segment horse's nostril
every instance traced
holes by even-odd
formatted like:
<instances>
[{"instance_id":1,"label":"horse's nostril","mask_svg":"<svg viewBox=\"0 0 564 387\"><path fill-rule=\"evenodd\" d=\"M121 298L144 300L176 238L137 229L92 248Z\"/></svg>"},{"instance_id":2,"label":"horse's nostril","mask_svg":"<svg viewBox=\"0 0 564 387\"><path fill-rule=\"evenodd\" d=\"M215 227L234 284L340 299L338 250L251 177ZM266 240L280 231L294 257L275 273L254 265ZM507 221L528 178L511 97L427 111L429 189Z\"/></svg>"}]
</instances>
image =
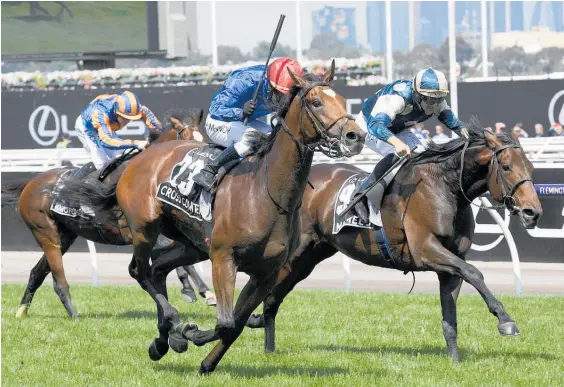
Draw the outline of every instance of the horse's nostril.
<instances>
[{"instance_id":1,"label":"horse's nostril","mask_svg":"<svg viewBox=\"0 0 564 387\"><path fill-rule=\"evenodd\" d=\"M358 141L360 137L359 136L357 133L350 131L352 132L347 132L345 136L347 140L356 141Z\"/></svg>"},{"instance_id":2,"label":"horse's nostril","mask_svg":"<svg viewBox=\"0 0 564 387\"><path fill-rule=\"evenodd\" d=\"M535 211L531 209L524 209L523 211L523 215L528 218L533 218L537 215Z\"/></svg>"}]
</instances>

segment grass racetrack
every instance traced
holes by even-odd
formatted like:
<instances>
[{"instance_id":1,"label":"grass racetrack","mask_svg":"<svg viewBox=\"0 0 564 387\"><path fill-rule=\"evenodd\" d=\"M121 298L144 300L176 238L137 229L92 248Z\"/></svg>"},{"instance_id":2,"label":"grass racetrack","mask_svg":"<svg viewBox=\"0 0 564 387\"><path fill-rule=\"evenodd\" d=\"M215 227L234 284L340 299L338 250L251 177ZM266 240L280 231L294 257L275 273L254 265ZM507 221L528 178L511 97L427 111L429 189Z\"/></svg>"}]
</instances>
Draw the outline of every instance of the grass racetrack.
<instances>
[{"instance_id":1,"label":"grass racetrack","mask_svg":"<svg viewBox=\"0 0 564 387\"><path fill-rule=\"evenodd\" d=\"M509 296L499 297L521 330L521 336L504 338L497 333L497 320L490 314L481 298L475 295L461 295L458 304L458 322L461 362L454 366L445 355L445 344L442 334L439 294L410 294L298 290L288 296L277 318L277 352L269 355L263 353L263 331L246 329L211 376L201 377L197 374L201 361L212 348L212 343L199 348L191 344L185 354L169 352L160 362L152 362L148 357L147 346L156 334L156 308L148 295L136 286L71 286L73 301L81 317L80 322L71 321L51 287L46 283L37 293L26 319L16 320L14 315L24 290L24 285L2 285L2 386L256 386L271 385L278 386L400 386L482 386L564 386L564 297L529 296L519 299ZM192 305L182 302L178 286L170 289L171 302L181 311L182 320L195 320L201 328L212 328L215 322L215 308L208 307L200 300Z\"/></svg>"}]
</instances>

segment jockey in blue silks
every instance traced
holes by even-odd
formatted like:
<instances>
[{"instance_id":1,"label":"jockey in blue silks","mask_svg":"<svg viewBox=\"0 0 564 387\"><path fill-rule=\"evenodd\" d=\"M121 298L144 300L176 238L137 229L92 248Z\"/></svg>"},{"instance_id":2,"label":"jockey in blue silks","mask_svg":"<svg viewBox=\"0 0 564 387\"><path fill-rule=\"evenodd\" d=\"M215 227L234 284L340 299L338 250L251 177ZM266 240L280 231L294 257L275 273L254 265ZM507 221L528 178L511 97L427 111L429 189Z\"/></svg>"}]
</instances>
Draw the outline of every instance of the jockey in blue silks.
<instances>
[{"instance_id":1,"label":"jockey in blue silks","mask_svg":"<svg viewBox=\"0 0 564 387\"><path fill-rule=\"evenodd\" d=\"M375 95L366 100L356 122L359 126L368 132L365 141L366 146L385 157L377 165L372 172L357 188L357 194L382 177L397 160L396 152L399 157L409 155L412 151L420 145L420 140L408 129L414 125L425 120L434 115L446 126L459 135L469 136L464 123L457 118L448 105L445 98L448 94L448 83L444 74L440 71L429 68L418 72L413 80L398 80L387 85L377 91ZM366 196L355 207L356 212L361 220L368 223L369 215ZM379 189L383 190L389 181L381 180ZM381 203L373 203L378 209Z\"/></svg>"},{"instance_id":2,"label":"jockey in blue silks","mask_svg":"<svg viewBox=\"0 0 564 387\"><path fill-rule=\"evenodd\" d=\"M287 58L278 58L269 65L256 102L252 101L253 95L260 82L265 66L259 65L243 68L233 71L225 81L221 89L213 96L205 125L206 133L213 142L226 148L215 160L208 164L193 178L195 182L209 191L215 182L216 175L220 167L233 160L250 155L255 151L249 144L254 132L270 133L272 129L270 125L258 119L271 113L271 102L279 100L285 95L289 94L293 81L289 74L288 69L297 75L303 75L303 70L297 61ZM244 122L246 117L248 121L246 125Z\"/></svg>"}]
</instances>

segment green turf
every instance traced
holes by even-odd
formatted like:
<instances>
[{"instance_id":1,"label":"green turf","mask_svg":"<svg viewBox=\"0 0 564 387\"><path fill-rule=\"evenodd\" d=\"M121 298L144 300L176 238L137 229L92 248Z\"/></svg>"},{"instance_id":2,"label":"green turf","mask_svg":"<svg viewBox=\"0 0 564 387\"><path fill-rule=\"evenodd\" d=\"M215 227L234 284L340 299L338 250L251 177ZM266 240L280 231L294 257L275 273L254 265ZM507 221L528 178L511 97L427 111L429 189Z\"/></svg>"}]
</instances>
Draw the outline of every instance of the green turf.
<instances>
[{"instance_id":1,"label":"green turf","mask_svg":"<svg viewBox=\"0 0 564 387\"><path fill-rule=\"evenodd\" d=\"M147 356L147 346L156 333L153 304L148 295L136 287L106 286L102 287L72 286L72 296L82 320L77 323L68 318L51 287L45 285L38 293L26 320L15 320L14 315L24 286L4 285L2 289L2 386L9 386L234 386L298 386L305 385L328 386L417 386L421 385L440 386L564 386L564 298L532 296L519 299L504 295L501 300L521 328L520 337L501 337L497 332L496 321L479 297L464 295L459 299L459 340L462 362L453 366L444 354L444 342L441 331L439 299L437 295L413 295L360 292L346 293L335 291L297 291L288 297L281 310L277 324L277 353L270 355L263 354L263 331L246 329L211 376L199 377L197 373L201 361L211 348L211 344L198 348L191 345L187 353L177 354L171 351L159 362L152 362ZM183 319L194 319L204 328L213 327L216 312L201 301L187 305L179 298L179 288L171 288L172 303L181 310Z\"/></svg>"}]
</instances>

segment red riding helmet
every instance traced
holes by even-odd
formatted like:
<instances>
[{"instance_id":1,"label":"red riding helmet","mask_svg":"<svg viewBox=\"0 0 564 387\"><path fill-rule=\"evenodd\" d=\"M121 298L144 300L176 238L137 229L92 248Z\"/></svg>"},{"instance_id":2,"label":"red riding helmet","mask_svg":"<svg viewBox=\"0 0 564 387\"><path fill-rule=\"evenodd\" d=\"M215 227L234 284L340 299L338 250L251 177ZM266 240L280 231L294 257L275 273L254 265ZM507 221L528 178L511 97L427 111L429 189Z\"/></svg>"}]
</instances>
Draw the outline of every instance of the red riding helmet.
<instances>
[{"instance_id":1,"label":"red riding helmet","mask_svg":"<svg viewBox=\"0 0 564 387\"><path fill-rule=\"evenodd\" d=\"M302 68L297 61L287 58L278 58L269 65L268 72L268 78L272 87L284 94L288 94L291 87L294 83L287 70L289 68L294 74L302 76L304 72Z\"/></svg>"}]
</instances>

